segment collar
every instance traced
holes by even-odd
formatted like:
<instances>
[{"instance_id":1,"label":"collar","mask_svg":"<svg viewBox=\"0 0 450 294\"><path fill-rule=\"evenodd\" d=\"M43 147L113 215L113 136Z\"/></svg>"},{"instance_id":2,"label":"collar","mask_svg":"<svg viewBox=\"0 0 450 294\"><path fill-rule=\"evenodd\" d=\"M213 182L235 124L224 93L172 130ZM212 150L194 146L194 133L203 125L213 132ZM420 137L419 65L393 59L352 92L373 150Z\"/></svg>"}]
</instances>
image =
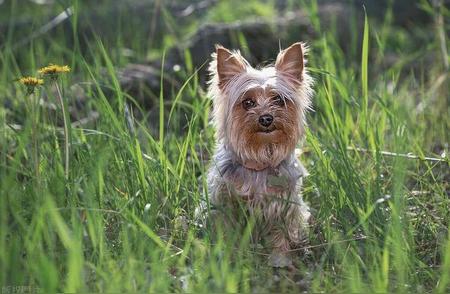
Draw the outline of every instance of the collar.
<instances>
[{"instance_id":1,"label":"collar","mask_svg":"<svg viewBox=\"0 0 450 294\"><path fill-rule=\"evenodd\" d=\"M242 162L239 162L242 166L246 168L251 170L260 171L265 169L271 166L267 163L260 163L255 161L249 160L246 161Z\"/></svg>"}]
</instances>

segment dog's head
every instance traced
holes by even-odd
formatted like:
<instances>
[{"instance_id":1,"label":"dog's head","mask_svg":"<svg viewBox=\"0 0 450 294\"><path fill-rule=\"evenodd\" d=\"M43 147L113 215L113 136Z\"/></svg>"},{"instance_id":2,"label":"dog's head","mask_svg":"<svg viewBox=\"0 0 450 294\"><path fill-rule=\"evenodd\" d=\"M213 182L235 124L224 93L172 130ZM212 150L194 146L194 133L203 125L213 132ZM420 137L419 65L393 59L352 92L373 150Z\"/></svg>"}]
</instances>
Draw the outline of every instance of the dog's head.
<instances>
[{"instance_id":1,"label":"dog's head","mask_svg":"<svg viewBox=\"0 0 450 294\"><path fill-rule=\"evenodd\" d=\"M293 151L296 144L303 134L305 112L310 106L311 87L312 81L305 69L305 46L301 43L295 43L278 54L275 65L257 69L253 68L241 55L238 51L231 51L221 46L217 46L210 67L211 78L210 82L209 93L213 100L214 108L213 119L216 127L218 140L225 144L235 152L243 164L258 169L270 166L275 167Z\"/></svg>"}]
</instances>

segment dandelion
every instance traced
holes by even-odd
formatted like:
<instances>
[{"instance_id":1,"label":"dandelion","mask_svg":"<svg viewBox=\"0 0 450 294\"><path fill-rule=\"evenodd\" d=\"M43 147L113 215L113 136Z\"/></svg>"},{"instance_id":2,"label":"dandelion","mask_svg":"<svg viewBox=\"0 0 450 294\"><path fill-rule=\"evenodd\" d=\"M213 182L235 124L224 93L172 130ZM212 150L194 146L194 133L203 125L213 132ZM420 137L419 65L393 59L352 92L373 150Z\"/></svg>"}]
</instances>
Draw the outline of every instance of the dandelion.
<instances>
[{"instance_id":1,"label":"dandelion","mask_svg":"<svg viewBox=\"0 0 450 294\"><path fill-rule=\"evenodd\" d=\"M22 84L27 87L27 95L35 99L31 99L31 110L33 123L32 126L33 153L34 165L36 176L36 180L37 178L39 184L39 158L37 132L38 134L38 109L37 105L38 101L37 97L33 97L34 89L39 86L44 84L44 80L35 77L27 76L28 77L23 77L17 80Z\"/></svg>"},{"instance_id":2,"label":"dandelion","mask_svg":"<svg viewBox=\"0 0 450 294\"><path fill-rule=\"evenodd\" d=\"M43 79L41 79L33 77L24 77L20 79L19 78L19 82L23 84L24 85L29 86L33 86L33 87L41 85L44 83Z\"/></svg>"},{"instance_id":3,"label":"dandelion","mask_svg":"<svg viewBox=\"0 0 450 294\"><path fill-rule=\"evenodd\" d=\"M48 75L53 76L64 73L70 72L70 67L66 65L62 66L53 64L51 64L38 70L38 73L42 75Z\"/></svg>"},{"instance_id":4,"label":"dandelion","mask_svg":"<svg viewBox=\"0 0 450 294\"><path fill-rule=\"evenodd\" d=\"M68 179L69 167L69 141L68 118L66 115L64 103L60 87L57 81L57 75L70 72L70 67L66 65L60 66L62 65L49 64L49 65L38 70L38 74L49 76L54 83L57 91L57 95L58 101L60 105L63 118L64 128L64 135L65 141L64 139L65 159L65 178Z\"/></svg>"},{"instance_id":5,"label":"dandelion","mask_svg":"<svg viewBox=\"0 0 450 294\"><path fill-rule=\"evenodd\" d=\"M42 79L37 78L33 77L24 77L19 79L19 82L27 87L29 95L30 94L34 92L35 87L42 85L44 82L44 80Z\"/></svg>"}]
</instances>

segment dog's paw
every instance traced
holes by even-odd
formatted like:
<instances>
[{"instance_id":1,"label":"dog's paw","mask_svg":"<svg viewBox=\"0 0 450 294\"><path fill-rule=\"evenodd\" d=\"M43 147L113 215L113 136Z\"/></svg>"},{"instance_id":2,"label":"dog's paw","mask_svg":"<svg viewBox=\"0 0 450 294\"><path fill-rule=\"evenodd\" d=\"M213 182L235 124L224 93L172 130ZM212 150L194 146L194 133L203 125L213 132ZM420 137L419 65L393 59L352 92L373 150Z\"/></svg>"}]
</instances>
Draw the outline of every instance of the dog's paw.
<instances>
[{"instance_id":1,"label":"dog's paw","mask_svg":"<svg viewBox=\"0 0 450 294\"><path fill-rule=\"evenodd\" d=\"M293 265L293 262L291 257L290 254L289 254L285 252L272 252L269 257L268 262L269 265L273 267L280 268L289 267Z\"/></svg>"}]
</instances>

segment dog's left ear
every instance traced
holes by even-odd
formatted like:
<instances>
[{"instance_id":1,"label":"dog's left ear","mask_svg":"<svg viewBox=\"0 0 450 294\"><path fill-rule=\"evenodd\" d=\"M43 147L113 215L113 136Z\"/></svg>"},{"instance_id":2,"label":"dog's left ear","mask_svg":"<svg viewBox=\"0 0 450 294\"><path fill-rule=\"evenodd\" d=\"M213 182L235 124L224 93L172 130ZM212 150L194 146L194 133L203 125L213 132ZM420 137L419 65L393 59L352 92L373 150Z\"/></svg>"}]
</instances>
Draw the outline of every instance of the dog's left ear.
<instances>
[{"instance_id":1,"label":"dog's left ear","mask_svg":"<svg viewBox=\"0 0 450 294\"><path fill-rule=\"evenodd\" d=\"M304 66L304 52L302 43L298 42L292 45L286 49L282 50L278 55L276 60L275 67L276 71L281 73L287 76L292 79L294 83L299 83L302 81L302 77Z\"/></svg>"}]
</instances>

